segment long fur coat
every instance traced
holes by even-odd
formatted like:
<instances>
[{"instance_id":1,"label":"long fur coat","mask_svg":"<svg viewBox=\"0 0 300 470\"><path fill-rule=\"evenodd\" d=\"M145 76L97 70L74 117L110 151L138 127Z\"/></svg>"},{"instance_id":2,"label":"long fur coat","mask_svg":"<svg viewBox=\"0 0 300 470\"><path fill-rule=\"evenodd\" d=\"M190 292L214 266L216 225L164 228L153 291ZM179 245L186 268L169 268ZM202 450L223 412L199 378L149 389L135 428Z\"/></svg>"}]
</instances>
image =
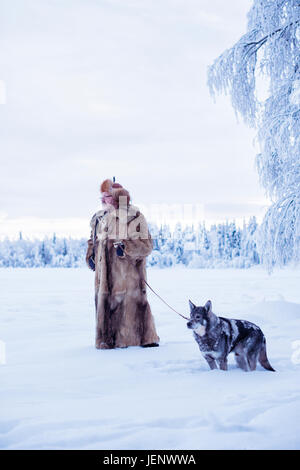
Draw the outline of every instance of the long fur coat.
<instances>
[{"instance_id":1,"label":"long fur coat","mask_svg":"<svg viewBox=\"0 0 300 470\"><path fill-rule=\"evenodd\" d=\"M119 348L130 346L144 346L159 342L159 338L156 332L154 321L147 298L145 282L146 276L146 258L151 252L153 247L151 238L145 218L136 207L131 205L123 214L121 208L117 211L98 211L91 220L91 237L88 242L88 248L86 258L88 266L90 258L94 252L95 266L95 294L96 316L96 348L102 349ZM124 245L124 257L118 256L114 244L114 243L121 240Z\"/></svg>"}]
</instances>

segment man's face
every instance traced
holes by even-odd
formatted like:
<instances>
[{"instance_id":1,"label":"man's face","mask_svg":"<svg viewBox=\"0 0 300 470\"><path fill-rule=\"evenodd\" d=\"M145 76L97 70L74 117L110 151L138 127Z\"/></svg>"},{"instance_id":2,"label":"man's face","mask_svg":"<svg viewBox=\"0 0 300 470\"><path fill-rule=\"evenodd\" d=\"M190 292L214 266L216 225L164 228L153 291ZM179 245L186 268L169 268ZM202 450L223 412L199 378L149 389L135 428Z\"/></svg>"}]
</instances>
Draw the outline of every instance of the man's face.
<instances>
[{"instance_id":1,"label":"man's face","mask_svg":"<svg viewBox=\"0 0 300 470\"><path fill-rule=\"evenodd\" d=\"M108 193L103 193L102 199L102 203L104 207L114 206L114 200L112 196Z\"/></svg>"}]
</instances>

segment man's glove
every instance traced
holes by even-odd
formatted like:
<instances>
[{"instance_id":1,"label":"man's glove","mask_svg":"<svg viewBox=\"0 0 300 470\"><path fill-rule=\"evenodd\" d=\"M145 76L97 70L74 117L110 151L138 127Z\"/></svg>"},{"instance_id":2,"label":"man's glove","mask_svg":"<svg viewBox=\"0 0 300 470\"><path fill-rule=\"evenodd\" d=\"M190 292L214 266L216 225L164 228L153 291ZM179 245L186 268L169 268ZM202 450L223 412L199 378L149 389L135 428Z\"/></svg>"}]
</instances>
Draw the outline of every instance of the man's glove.
<instances>
[{"instance_id":1,"label":"man's glove","mask_svg":"<svg viewBox=\"0 0 300 470\"><path fill-rule=\"evenodd\" d=\"M117 242L113 244L116 249L116 253L118 257L123 258L125 257L125 253L124 252L125 246L123 242Z\"/></svg>"},{"instance_id":2,"label":"man's glove","mask_svg":"<svg viewBox=\"0 0 300 470\"><path fill-rule=\"evenodd\" d=\"M89 268L93 271L95 271L95 261L94 257L90 257L88 260L88 264Z\"/></svg>"},{"instance_id":3,"label":"man's glove","mask_svg":"<svg viewBox=\"0 0 300 470\"><path fill-rule=\"evenodd\" d=\"M95 271L95 253L94 244L91 238L88 241L88 248L86 254L86 262L89 268L93 271Z\"/></svg>"}]
</instances>

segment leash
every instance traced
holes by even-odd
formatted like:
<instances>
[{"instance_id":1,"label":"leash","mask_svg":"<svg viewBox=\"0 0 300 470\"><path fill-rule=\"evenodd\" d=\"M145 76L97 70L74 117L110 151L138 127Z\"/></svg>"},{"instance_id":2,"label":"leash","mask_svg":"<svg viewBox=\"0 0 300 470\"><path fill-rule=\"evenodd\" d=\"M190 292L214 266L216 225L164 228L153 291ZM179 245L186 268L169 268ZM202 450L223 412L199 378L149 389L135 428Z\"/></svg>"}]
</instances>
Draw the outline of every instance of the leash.
<instances>
[{"instance_id":1,"label":"leash","mask_svg":"<svg viewBox=\"0 0 300 470\"><path fill-rule=\"evenodd\" d=\"M191 320L190 319L186 317L177 311L172 307L158 294L154 290L148 283L144 278L143 281L154 294L166 305L177 314L183 318L187 320Z\"/></svg>"},{"instance_id":2,"label":"leash","mask_svg":"<svg viewBox=\"0 0 300 470\"><path fill-rule=\"evenodd\" d=\"M188 318L183 315L177 311L172 307L155 291L143 277L141 279L156 296L166 305L174 312L178 315L187 320L190 320L190 318ZM126 258L129 263L134 267L137 269L139 269L138 268L134 262L127 256L126 257L125 253L123 249L124 258Z\"/></svg>"}]
</instances>

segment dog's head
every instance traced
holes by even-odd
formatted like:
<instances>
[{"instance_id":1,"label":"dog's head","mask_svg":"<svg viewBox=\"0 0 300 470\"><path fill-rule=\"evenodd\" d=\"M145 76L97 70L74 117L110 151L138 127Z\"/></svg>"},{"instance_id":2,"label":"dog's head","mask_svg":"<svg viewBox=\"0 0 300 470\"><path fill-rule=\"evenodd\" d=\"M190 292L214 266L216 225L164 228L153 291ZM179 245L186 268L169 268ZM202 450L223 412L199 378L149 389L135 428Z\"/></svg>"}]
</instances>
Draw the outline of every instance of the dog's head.
<instances>
[{"instance_id":1,"label":"dog's head","mask_svg":"<svg viewBox=\"0 0 300 470\"><path fill-rule=\"evenodd\" d=\"M203 336L205 335L208 323L212 314L212 304L209 299L206 303L204 307L200 306L198 307L189 300L190 312L190 319L187 323L187 327L195 331L198 335Z\"/></svg>"}]
</instances>

